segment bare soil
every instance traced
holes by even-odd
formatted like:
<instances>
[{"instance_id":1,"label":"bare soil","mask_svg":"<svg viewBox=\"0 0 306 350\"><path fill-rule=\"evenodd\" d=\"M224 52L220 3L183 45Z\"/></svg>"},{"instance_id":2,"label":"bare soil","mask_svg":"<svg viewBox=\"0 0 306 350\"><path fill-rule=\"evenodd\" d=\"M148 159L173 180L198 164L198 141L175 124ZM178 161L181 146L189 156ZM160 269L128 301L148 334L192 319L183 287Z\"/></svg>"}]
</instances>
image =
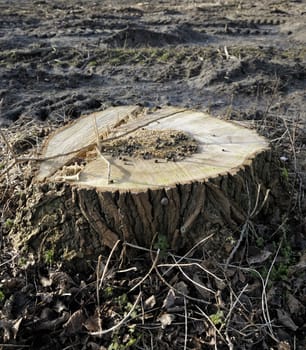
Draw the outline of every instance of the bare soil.
<instances>
[{"instance_id":1,"label":"bare soil","mask_svg":"<svg viewBox=\"0 0 306 350\"><path fill-rule=\"evenodd\" d=\"M286 201L282 203L282 212L278 212L267 222L249 222L240 229L245 235L233 231L233 239L243 238L230 267L206 254L204 248L181 259L167 252L167 243L160 239L153 244L151 253L144 251L134 261L124 260L126 246L120 246L113 255L106 251L98 262L92 262L92 273L77 273L54 261L52 251L40 261L22 256L11 247L8 233L18 210L22 210L22 193L29 186L33 165L23 164L10 179L4 172L12 153L1 138L0 165L1 179L0 196L1 210L0 243L0 348L59 349L276 349L305 349L306 339L306 252L306 111L306 7L304 1L265 0L259 1L186 1L87 1L0 0L0 100L3 99L0 123L16 155L31 153L51 130L83 114L104 109L109 106L137 104L154 108L168 104L208 111L217 117L236 121L255 128L269 139L278 158ZM157 262L155 258L158 250L162 251ZM186 265L177 267L177 260ZM136 298L141 291L141 302ZM107 334L100 333L113 327ZM120 323L131 310L128 318Z\"/></svg>"}]
</instances>

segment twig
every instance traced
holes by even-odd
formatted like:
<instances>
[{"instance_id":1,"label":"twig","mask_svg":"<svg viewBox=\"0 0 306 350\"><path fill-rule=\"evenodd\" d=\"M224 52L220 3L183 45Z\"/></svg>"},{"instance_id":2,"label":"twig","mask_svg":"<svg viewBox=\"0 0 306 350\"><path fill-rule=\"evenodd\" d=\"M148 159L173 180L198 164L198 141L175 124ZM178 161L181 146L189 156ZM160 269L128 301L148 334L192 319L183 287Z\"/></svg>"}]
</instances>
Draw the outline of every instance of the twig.
<instances>
[{"instance_id":1,"label":"twig","mask_svg":"<svg viewBox=\"0 0 306 350\"><path fill-rule=\"evenodd\" d=\"M265 196L259 208L256 212L253 211L251 215L251 219L252 218L256 217L263 208L266 203L268 199L268 197L270 193L270 189L267 189L266 194L265 192ZM255 211L255 208L254 209Z\"/></svg>"},{"instance_id":2,"label":"twig","mask_svg":"<svg viewBox=\"0 0 306 350\"><path fill-rule=\"evenodd\" d=\"M158 267L164 267L171 266L172 268L175 267L183 267L196 266L198 267L205 272L210 275L214 278L218 280L219 282L223 282L223 279L220 278L208 270L206 269L201 265L197 263L180 263L173 258L176 256L172 255L171 256L175 262L174 264L159 264Z\"/></svg>"},{"instance_id":3,"label":"twig","mask_svg":"<svg viewBox=\"0 0 306 350\"><path fill-rule=\"evenodd\" d=\"M96 119L96 115L93 116L93 117L95 133L96 133L96 150L97 152L105 163L107 164L107 184L109 184L110 180L110 162L105 158L101 152L101 145L99 133Z\"/></svg>"},{"instance_id":4,"label":"twig","mask_svg":"<svg viewBox=\"0 0 306 350\"><path fill-rule=\"evenodd\" d=\"M261 185L260 183L257 187L257 191L255 203L254 207L252 211L249 215L249 217L252 217L255 213L257 209L259 200Z\"/></svg>"},{"instance_id":5,"label":"twig","mask_svg":"<svg viewBox=\"0 0 306 350\"><path fill-rule=\"evenodd\" d=\"M100 337L105 334L109 333L115 330L125 323L126 321L130 316L133 312L139 301L142 294L142 292L140 292L137 297L135 302L128 313L126 315L119 323L108 329L99 331L97 332L89 332L88 334L92 336L95 336Z\"/></svg>"},{"instance_id":6,"label":"twig","mask_svg":"<svg viewBox=\"0 0 306 350\"><path fill-rule=\"evenodd\" d=\"M260 273L255 269L249 268L244 268L240 266L233 265L229 265L229 267L238 269L254 273L258 276L261 281L263 287L261 305L262 303L262 310L264 319L266 323L265 325L268 329L270 333L271 338L277 342L278 344L279 340L274 336L273 330L271 326L272 323L269 314L267 298L266 289L266 285L268 281L268 277L276 260L277 254L278 256L279 248L274 258L268 273L268 275L265 281L264 280Z\"/></svg>"},{"instance_id":7,"label":"twig","mask_svg":"<svg viewBox=\"0 0 306 350\"><path fill-rule=\"evenodd\" d=\"M229 264L232 260L234 256L239 248L248 230L247 230L249 226L249 220L247 219L243 226L241 231L240 236L235 246L232 250L229 256L226 261L225 268L226 271L227 269Z\"/></svg>"},{"instance_id":8,"label":"twig","mask_svg":"<svg viewBox=\"0 0 306 350\"><path fill-rule=\"evenodd\" d=\"M195 306L209 323L212 326L216 333L218 333L218 334L224 342L226 342L222 334L218 329L214 323L212 321L208 315L197 305L195 305Z\"/></svg>"},{"instance_id":9,"label":"twig","mask_svg":"<svg viewBox=\"0 0 306 350\"><path fill-rule=\"evenodd\" d=\"M151 267L146 275L137 283L133 286L134 287L129 290L132 291L138 287L138 286L142 284L151 273L156 266L159 256L160 251L158 248L156 256L153 262Z\"/></svg>"},{"instance_id":10,"label":"twig","mask_svg":"<svg viewBox=\"0 0 306 350\"><path fill-rule=\"evenodd\" d=\"M110 182L111 166L109 161L105 158L101 152L101 148L97 147L96 148L97 152L100 156L103 161L107 164L107 184L111 183Z\"/></svg>"},{"instance_id":11,"label":"twig","mask_svg":"<svg viewBox=\"0 0 306 350\"><path fill-rule=\"evenodd\" d=\"M126 242L123 242L123 245L126 246L137 249L143 251L147 252L151 252L151 251L156 253L158 251L156 250L155 250L147 248L134 244ZM184 257L171 254L176 258L179 258L178 262L183 260L186 257L187 253L183 256ZM191 261L199 262L199 263L203 261L202 259L190 258L187 259ZM173 264L169 264L171 270L174 267ZM205 240L207 238L206 236Z\"/></svg>"},{"instance_id":12,"label":"twig","mask_svg":"<svg viewBox=\"0 0 306 350\"><path fill-rule=\"evenodd\" d=\"M19 254L15 254L15 255L6 261L0 264L0 267L12 262L16 259L16 256L17 258Z\"/></svg>"},{"instance_id":13,"label":"twig","mask_svg":"<svg viewBox=\"0 0 306 350\"><path fill-rule=\"evenodd\" d=\"M15 160L16 158L15 154L11 146L4 133L1 128L0 130L0 134L2 137L9 151L12 155Z\"/></svg>"},{"instance_id":14,"label":"twig","mask_svg":"<svg viewBox=\"0 0 306 350\"><path fill-rule=\"evenodd\" d=\"M100 138L97 124L96 115L93 115L93 121L96 137L96 144L99 150L101 150Z\"/></svg>"},{"instance_id":15,"label":"twig","mask_svg":"<svg viewBox=\"0 0 306 350\"><path fill-rule=\"evenodd\" d=\"M117 275L119 273L128 273L126 272L135 271L133 272L137 271L137 267L133 267L129 268L121 270L116 271Z\"/></svg>"},{"instance_id":16,"label":"twig","mask_svg":"<svg viewBox=\"0 0 306 350\"><path fill-rule=\"evenodd\" d=\"M110 261L110 260L120 241L121 240L117 240L112 249L108 257L104 268L99 282L99 275L97 275L97 299L99 303L99 294L98 292L102 286ZM99 273L99 266L97 266L97 270ZM99 257L99 258L101 262L101 254Z\"/></svg>"},{"instance_id":17,"label":"twig","mask_svg":"<svg viewBox=\"0 0 306 350\"><path fill-rule=\"evenodd\" d=\"M268 197L270 192L270 188L266 191L265 196L259 208L258 210L258 208L261 185L259 184L257 188L257 193L254 207L255 208L251 209L251 197L250 195L248 186L246 186L246 188L248 195L249 202L248 207L248 214L245 223L244 223L241 231L240 236L235 246L232 250L227 260L225 265L225 269L227 269L228 265L229 265L240 246L248 231L248 228L253 226L250 220L251 219L258 215L258 213L262 210L268 199Z\"/></svg>"},{"instance_id":18,"label":"twig","mask_svg":"<svg viewBox=\"0 0 306 350\"><path fill-rule=\"evenodd\" d=\"M10 344L4 343L6 344L0 344L0 347L6 348L4 347L11 348L30 348L30 345L20 345Z\"/></svg>"},{"instance_id":19,"label":"twig","mask_svg":"<svg viewBox=\"0 0 306 350\"><path fill-rule=\"evenodd\" d=\"M267 324L268 328L270 332L270 336L277 342L279 341L275 336L272 329L270 316L268 307L268 303L267 298L266 289L270 276L273 267L275 263L281 247L283 241L283 237L282 237L277 250L269 268L266 278L263 284L262 301L262 305L263 311L266 310L263 313L264 318Z\"/></svg>"},{"instance_id":20,"label":"twig","mask_svg":"<svg viewBox=\"0 0 306 350\"><path fill-rule=\"evenodd\" d=\"M230 57L230 55L229 54L226 46L224 46L224 51L227 61Z\"/></svg>"},{"instance_id":21,"label":"twig","mask_svg":"<svg viewBox=\"0 0 306 350\"><path fill-rule=\"evenodd\" d=\"M194 211L187 219L184 223L180 228L180 232L185 235L188 232L196 218L197 218L202 209L202 203L199 202L196 209Z\"/></svg>"},{"instance_id":22,"label":"twig","mask_svg":"<svg viewBox=\"0 0 306 350\"><path fill-rule=\"evenodd\" d=\"M79 171L79 172L73 175L67 175L57 176L56 175L55 180L60 181L79 181L80 179L80 175L81 171Z\"/></svg>"},{"instance_id":23,"label":"twig","mask_svg":"<svg viewBox=\"0 0 306 350\"><path fill-rule=\"evenodd\" d=\"M208 240L214 236L214 233L204 238L198 242L184 255L178 260L177 259L177 263L179 263L186 258L200 245L205 243ZM163 273L163 276L170 272L173 267L170 267L167 271Z\"/></svg>"},{"instance_id":24,"label":"twig","mask_svg":"<svg viewBox=\"0 0 306 350\"><path fill-rule=\"evenodd\" d=\"M14 160L14 161L11 166L10 166L2 172L1 171L0 178L5 174L7 174L12 167L16 164L16 156L9 142L6 137L5 133L3 132L1 128L0 129L0 134L4 141L4 142L6 145ZM2 109L3 99L1 99L0 104L0 116L1 118L1 113Z\"/></svg>"},{"instance_id":25,"label":"twig","mask_svg":"<svg viewBox=\"0 0 306 350\"><path fill-rule=\"evenodd\" d=\"M216 293L216 292L195 281L186 274L180 266L181 265L176 265L185 278L191 282L195 285L204 290L215 295Z\"/></svg>"},{"instance_id":26,"label":"twig","mask_svg":"<svg viewBox=\"0 0 306 350\"><path fill-rule=\"evenodd\" d=\"M4 133L0 127L0 133L2 137L10 152L13 156L15 158L14 152ZM3 101L3 97L0 101L0 116L1 118L2 107Z\"/></svg>"},{"instance_id":27,"label":"twig","mask_svg":"<svg viewBox=\"0 0 306 350\"><path fill-rule=\"evenodd\" d=\"M176 288L166 281L166 280L160 273L157 265L155 265L154 268L156 272L157 275L162 282L171 289L173 290L180 295L181 295L186 298L197 302L200 303L209 304L209 302L205 301L202 299L197 299L185 294L181 291ZM152 252L153 254L153 250L150 250L150 255L152 263L155 259L153 259ZM151 247L152 247L154 242L157 235L157 233L153 238L151 243Z\"/></svg>"},{"instance_id":28,"label":"twig","mask_svg":"<svg viewBox=\"0 0 306 350\"><path fill-rule=\"evenodd\" d=\"M284 117L283 119L282 117L283 122L285 126L286 130L288 130L288 135L292 150L293 155L294 171L296 174L297 170L297 160L296 156L295 141L295 133L293 130L293 134L292 136L288 126L287 122Z\"/></svg>"},{"instance_id":29,"label":"twig","mask_svg":"<svg viewBox=\"0 0 306 350\"><path fill-rule=\"evenodd\" d=\"M235 349L234 348L232 341L231 341L229 336L228 333L229 322L234 309L239 301L240 298L247 288L248 286L248 284L247 283L239 294L235 301L231 307L225 319L223 324L221 325L220 330L220 332L225 324L226 324L225 334L228 342L229 349L231 350Z\"/></svg>"},{"instance_id":30,"label":"twig","mask_svg":"<svg viewBox=\"0 0 306 350\"><path fill-rule=\"evenodd\" d=\"M188 332L188 321L187 316L188 318L187 310L186 299L184 296L184 311L185 327L184 344L184 350L188 349L187 348Z\"/></svg>"}]
</instances>

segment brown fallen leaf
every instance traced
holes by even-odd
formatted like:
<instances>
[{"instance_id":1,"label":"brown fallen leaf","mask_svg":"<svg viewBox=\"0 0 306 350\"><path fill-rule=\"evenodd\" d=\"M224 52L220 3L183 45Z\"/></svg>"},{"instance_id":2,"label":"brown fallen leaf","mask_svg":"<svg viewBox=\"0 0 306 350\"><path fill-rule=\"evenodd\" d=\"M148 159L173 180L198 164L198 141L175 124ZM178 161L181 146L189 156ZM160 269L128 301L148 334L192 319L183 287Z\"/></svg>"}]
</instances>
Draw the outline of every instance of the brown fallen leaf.
<instances>
[{"instance_id":1,"label":"brown fallen leaf","mask_svg":"<svg viewBox=\"0 0 306 350\"><path fill-rule=\"evenodd\" d=\"M296 331L298 328L298 326L294 323L289 314L285 311L281 309L277 309L277 316L280 323L287 328L293 331Z\"/></svg>"},{"instance_id":2,"label":"brown fallen leaf","mask_svg":"<svg viewBox=\"0 0 306 350\"><path fill-rule=\"evenodd\" d=\"M203 300L207 300L207 301L211 299L213 295L206 289L201 287L203 284L205 287L205 283L201 280L200 276L196 273L194 273L193 276L193 281L195 282L194 286L203 299Z\"/></svg>"},{"instance_id":3,"label":"brown fallen leaf","mask_svg":"<svg viewBox=\"0 0 306 350\"><path fill-rule=\"evenodd\" d=\"M68 320L63 326L63 327L65 330L66 335L70 335L78 333L82 328L84 324L85 320L85 317L83 311L80 309L72 314Z\"/></svg>"},{"instance_id":4,"label":"brown fallen leaf","mask_svg":"<svg viewBox=\"0 0 306 350\"><path fill-rule=\"evenodd\" d=\"M86 319L86 320L84 323L85 328L90 332L96 332L101 331L101 319L99 318L99 314L98 309L96 309L94 315L93 315Z\"/></svg>"},{"instance_id":5,"label":"brown fallen leaf","mask_svg":"<svg viewBox=\"0 0 306 350\"><path fill-rule=\"evenodd\" d=\"M301 273L302 271L306 270L306 250L301 256L298 264L294 265L295 266L290 266L289 271L290 275L297 273Z\"/></svg>"},{"instance_id":6,"label":"brown fallen leaf","mask_svg":"<svg viewBox=\"0 0 306 350\"><path fill-rule=\"evenodd\" d=\"M36 331L48 331L52 330L53 331L56 329L60 328L69 318L69 313L67 312L63 312L63 314L55 319L50 321L48 320L44 321L40 320L35 321L34 325Z\"/></svg>"},{"instance_id":7,"label":"brown fallen leaf","mask_svg":"<svg viewBox=\"0 0 306 350\"><path fill-rule=\"evenodd\" d=\"M288 305L290 313L296 315L303 315L305 312L305 308L303 304L296 298L290 293L289 292L288 299Z\"/></svg>"},{"instance_id":8,"label":"brown fallen leaf","mask_svg":"<svg viewBox=\"0 0 306 350\"><path fill-rule=\"evenodd\" d=\"M252 256L248 258L247 259L247 260L250 265L255 264L259 264L265 261L270 257L272 253L271 252L267 250L264 250L259 253L259 254Z\"/></svg>"},{"instance_id":9,"label":"brown fallen leaf","mask_svg":"<svg viewBox=\"0 0 306 350\"><path fill-rule=\"evenodd\" d=\"M179 282L175 284L175 288L178 292L188 296L189 295L189 291L188 287L186 283L182 281L179 281Z\"/></svg>"},{"instance_id":10,"label":"brown fallen leaf","mask_svg":"<svg viewBox=\"0 0 306 350\"><path fill-rule=\"evenodd\" d=\"M167 309L173 306L175 303L176 296L174 291L172 290L174 289L169 289L168 293L165 299L164 299L162 307Z\"/></svg>"}]
</instances>

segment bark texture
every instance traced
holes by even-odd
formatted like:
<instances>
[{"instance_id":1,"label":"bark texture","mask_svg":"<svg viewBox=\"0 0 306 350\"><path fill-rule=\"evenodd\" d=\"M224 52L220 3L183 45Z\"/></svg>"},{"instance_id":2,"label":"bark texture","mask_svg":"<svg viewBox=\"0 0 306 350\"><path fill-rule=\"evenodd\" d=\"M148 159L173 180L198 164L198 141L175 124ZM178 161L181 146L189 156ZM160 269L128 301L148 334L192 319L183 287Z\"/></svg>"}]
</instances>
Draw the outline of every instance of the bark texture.
<instances>
[{"instance_id":1,"label":"bark texture","mask_svg":"<svg viewBox=\"0 0 306 350\"><path fill-rule=\"evenodd\" d=\"M217 258L221 258L233 248L234 243L230 243L234 234L238 234L243 223L251 215L263 218L271 214L276 206L275 195L279 185L278 171L271 159L271 152L266 150L244 164L239 170L232 173L225 173L218 176L201 182L197 181L187 184L178 184L172 187L143 191L100 191L94 188L82 188L66 183L52 183L34 184L21 201L12 232L16 246L41 256L50 249L54 251L57 259L71 260L78 259L94 259L107 247L111 248L118 239L142 246L149 247L161 237L166 238L170 248L180 252L185 251L204 238L213 233L215 235L205 243L205 250L212 253ZM263 207L261 207L268 190L270 191Z\"/></svg>"},{"instance_id":2,"label":"bark texture","mask_svg":"<svg viewBox=\"0 0 306 350\"><path fill-rule=\"evenodd\" d=\"M231 251L242 226L247 220L271 214L276 205L274 198L278 194L279 176L266 140L252 130L214 118L205 113L168 107L151 112L132 106L111 108L93 115L85 116L57 131L47 139L43 151L44 157L34 183L22 198L12 233L17 248L33 252L40 257L51 251L57 259L72 261L76 259L95 259L106 247L112 248L117 240L149 248L154 245L180 252L185 252L207 236L213 236L205 242L205 251L218 259ZM146 159L147 154L151 155L163 145L164 154L168 153L168 145L172 147L171 154L191 138L192 149L195 142L198 148L195 153L188 154L184 151L183 159L179 161L162 158L156 159ZM103 158L101 145L112 140L123 140L127 136L125 147L128 152L123 158L108 154ZM134 157L129 153L130 147L129 140L133 141L133 149L143 151L143 158ZM135 133L140 130L144 133L143 142L137 141ZM187 133L177 137L172 130ZM66 173L71 167L78 172L73 174ZM155 141L149 142L151 135L158 135ZM170 138L165 142L161 139L168 133ZM114 151L115 144L110 144L108 148ZM121 144L117 151L123 149Z\"/></svg>"}]
</instances>

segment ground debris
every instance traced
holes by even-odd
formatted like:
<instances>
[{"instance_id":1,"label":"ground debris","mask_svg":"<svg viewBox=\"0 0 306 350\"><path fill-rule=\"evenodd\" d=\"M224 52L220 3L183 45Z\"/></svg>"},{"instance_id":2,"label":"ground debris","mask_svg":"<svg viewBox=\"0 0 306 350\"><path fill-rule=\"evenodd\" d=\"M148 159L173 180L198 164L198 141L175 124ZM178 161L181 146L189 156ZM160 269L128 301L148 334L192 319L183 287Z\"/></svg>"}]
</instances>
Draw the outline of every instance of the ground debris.
<instances>
[{"instance_id":1,"label":"ground debris","mask_svg":"<svg viewBox=\"0 0 306 350\"><path fill-rule=\"evenodd\" d=\"M0 121L1 127L12 149L0 138L0 349L14 348L39 350L86 349L94 350L137 349L173 349L304 350L306 342L306 276L306 222L306 163L305 93L306 61L305 38L305 4L301 1L227 1L207 2L182 0L157 2L119 1L73 1L21 1L1 1L0 100L3 99ZM153 265L154 251L144 253L142 249L134 260L125 259L124 250L116 252L109 260L109 273L102 282L96 272L97 261L90 261L91 270L85 272L76 265L74 269L54 261L52 250L41 261L15 250L8 234L19 210L23 209L28 190L36 170L36 163L16 159L35 157L45 137L53 130L84 114L105 109L109 106L139 104L149 107L170 105L206 110L218 117L235 121L256 129L270 140L279 157L279 168L283 181L281 191L291 193L289 200L280 200L286 214L275 212L268 222L252 223L248 233L228 266L207 253L204 246L196 252L176 258L180 263L173 264L173 255L166 251ZM187 135L158 135L140 131L138 136L105 146L105 151L123 159L128 156L175 160L197 151L197 145L187 136L183 149L176 149L176 138ZM226 242L230 251L239 237L239 232L234 231L230 242ZM100 261L103 271L109 257L106 251ZM104 331L109 331L102 336L92 335ZM250 213L256 203L250 203ZM211 227L217 224L211 217Z\"/></svg>"}]
</instances>

